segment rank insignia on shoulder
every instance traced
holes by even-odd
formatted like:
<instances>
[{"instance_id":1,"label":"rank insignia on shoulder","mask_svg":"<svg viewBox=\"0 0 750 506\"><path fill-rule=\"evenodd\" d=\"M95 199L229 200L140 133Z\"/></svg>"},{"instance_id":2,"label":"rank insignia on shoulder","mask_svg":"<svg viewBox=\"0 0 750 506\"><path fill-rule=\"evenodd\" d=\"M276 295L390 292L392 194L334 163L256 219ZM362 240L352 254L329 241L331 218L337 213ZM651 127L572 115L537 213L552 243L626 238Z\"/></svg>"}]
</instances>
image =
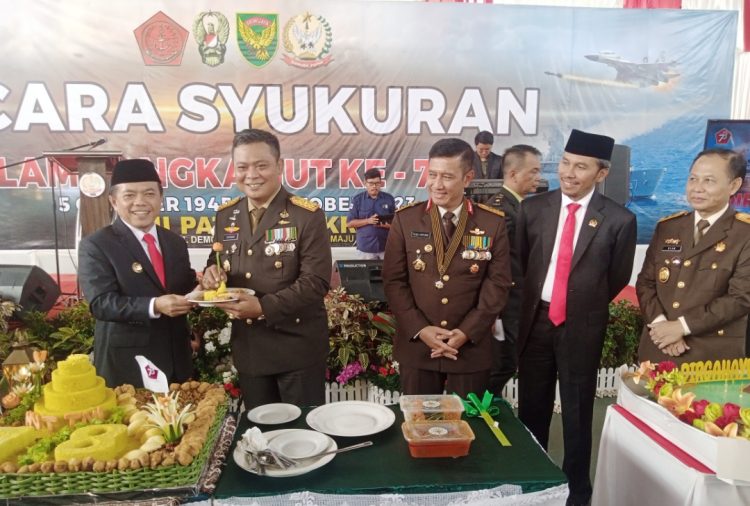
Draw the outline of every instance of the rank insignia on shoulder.
<instances>
[{"instance_id":1,"label":"rank insignia on shoulder","mask_svg":"<svg viewBox=\"0 0 750 506\"><path fill-rule=\"evenodd\" d=\"M689 214L689 212L684 210L673 214L663 217L658 221L659 223L667 221L671 219L687 215Z\"/></svg>"},{"instance_id":2,"label":"rank insignia on shoulder","mask_svg":"<svg viewBox=\"0 0 750 506\"><path fill-rule=\"evenodd\" d=\"M396 210L396 212L399 212L414 206L418 204L422 203L422 201L414 201L410 203L403 205Z\"/></svg>"},{"instance_id":3,"label":"rank insignia on shoulder","mask_svg":"<svg viewBox=\"0 0 750 506\"><path fill-rule=\"evenodd\" d=\"M750 214L742 212L739 212L735 214L735 218L740 221L746 223L750 224Z\"/></svg>"},{"instance_id":4,"label":"rank insignia on shoulder","mask_svg":"<svg viewBox=\"0 0 750 506\"><path fill-rule=\"evenodd\" d=\"M291 203L308 211L313 212L320 208L316 203L307 199L294 195L290 197Z\"/></svg>"},{"instance_id":5,"label":"rank insignia on shoulder","mask_svg":"<svg viewBox=\"0 0 750 506\"><path fill-rule=\"evenodd\" d=\"M505 213L501 210L495 208L481 203L477 203L476 205L481 208L496 215L504 217Z\"/></svg>"},{"instance_id":6,"label":"rank insignia on shoulder","mask_svg":"<svg viewBox=\"0 0 750 506\"><path fill-rule=\"evenodd\" d=\"M232 206L241 200L242 197L237 197L221 205L217 208L217 211L220 211L224 209Z\"/></svg>"}]
</instances>

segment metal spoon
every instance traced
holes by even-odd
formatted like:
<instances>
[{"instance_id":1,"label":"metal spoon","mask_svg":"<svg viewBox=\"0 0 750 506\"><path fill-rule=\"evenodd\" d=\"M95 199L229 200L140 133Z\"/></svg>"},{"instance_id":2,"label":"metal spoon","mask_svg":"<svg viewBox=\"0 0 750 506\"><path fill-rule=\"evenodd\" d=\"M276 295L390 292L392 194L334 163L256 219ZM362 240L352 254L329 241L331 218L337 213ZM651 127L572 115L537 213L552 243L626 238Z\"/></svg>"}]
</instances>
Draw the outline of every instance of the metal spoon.
<instances>
[{"instance_id":1,"label":"metal spoon","mask_svg":"<svg viewBox=\"0 0 750 506\"><path fill-rule=\"evenodd\" d=\"M296 458L285 456L285 458L295 462L316 458L316 459L324 456L341 453L361 448L367 447L373 445L373 441L366 441L364 442L333 450L326 451L306 457Z\"/></svg>"}]
</instances>

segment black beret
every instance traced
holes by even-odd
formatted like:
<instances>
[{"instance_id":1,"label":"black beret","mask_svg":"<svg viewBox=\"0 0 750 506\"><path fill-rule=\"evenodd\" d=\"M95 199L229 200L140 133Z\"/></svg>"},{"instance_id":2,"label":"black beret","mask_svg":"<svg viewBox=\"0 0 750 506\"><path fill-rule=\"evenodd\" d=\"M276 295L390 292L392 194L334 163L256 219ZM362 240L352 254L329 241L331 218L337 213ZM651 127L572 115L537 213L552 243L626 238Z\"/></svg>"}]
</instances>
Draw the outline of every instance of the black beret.
<instances>
[{"instance_id":1,"label":"black beret","mask_svg":"<svg viewBox=\"0 0 750 506\"><path fill-rule=\"evenodd\" d=\"M566 145L564 151L573 154L592 157L604 160L611 160L612 153L615 142L613 138L606 136L584 132L576 129L573 129Z\"/></svg>"},{"instance_id":2,"label":"black beret","mask_svg":"<svg viewBox=\"0 0 750 506\"><path fill-rule=\"evenodd\" d=\"M143 159L131 159L118 161L112 172L110 186L114 186L118 184L125 183L146 182L151 181L159 183L161 186L161 181L153 163L151 161Z\"/></svg>"}]
</instances>

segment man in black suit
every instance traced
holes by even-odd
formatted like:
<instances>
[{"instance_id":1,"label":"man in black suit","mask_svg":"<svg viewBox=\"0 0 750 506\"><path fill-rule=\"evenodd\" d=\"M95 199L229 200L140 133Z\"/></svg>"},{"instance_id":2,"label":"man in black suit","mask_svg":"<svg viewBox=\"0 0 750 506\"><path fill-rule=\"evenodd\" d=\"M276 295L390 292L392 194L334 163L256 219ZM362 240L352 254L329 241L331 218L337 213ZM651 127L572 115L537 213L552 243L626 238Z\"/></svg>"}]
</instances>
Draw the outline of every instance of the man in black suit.
<instances>
[{"instance_id":1,"label":"man in black suit","mask_svg":"<svg viewBox=\"0 0 750 506\"><path fill-rule=\"evenodd\" d=\"M143 386L139 367L134 357L142 354L163 371L169 381L181 382L190 378L193 371L191 358L190 335L186 315L194 305L184 296L196 286L196 275L190 264L186 242L183 238L155 224L162 204L162 185L153 163L147 160L133 159L118 162L113 170L109 200L117 215L114 223L83 239L79 246L79 278L86 300L95 319L94 365L109 387L127 383L139 387Z\"/></svg>"},{"instance_id":2,"label":"man in black suit","mask_svg":"<svg viewBox=\"0 0 750 506\"><path fill-rule=\"evenodd\" d=\"M511 252L514 248L515 223L521 202L526 196L535 192L541 181L541 152L533 146L519 144L506 149L502 157L503 177L503 185L498 193L491 197L488 204L504 211ZM499 329L496 329L496 337L493 341L492 352L493 362L490 377L490 388L495 395L500 396L505 385L515 374L517 367L517 351L516 347L520 306L520 271L517 257L512 256L511 270L514 282L508 300L500 316L502 328L502 340L498 340Z\"/></svg>"},{"instance_id":3,"label":"man in black suit","mask_svg":"<svg viewBox=\"0 0 750 506\"><path fill-rule=\"evenodd\" d=\"M492 146L494 141L492 133L488 131L481 131L476 135L474 140L475 146L475 154L473 164L474 173L476 179L500 179L502 175L502 158L491 151Z\"/></svg>"},{"instance_id":4,"label":"man in black suit","mask_svg":"<svg viewBox=\"0 0 750 506\"><path fill-rule=\"evenodd\" d=\"M633 213L595 190L595 185L606 178L614 142L612 138L573 129L558 167L560 189L524 201L518 215L515 252L519 259L523 279L520 323L518 340L519 358L519 418L531 431L543 447L547 447L556 383L559 378L565 453L563 467L569 482L570 493L567 504L589 504L592 491L589 475L591 446L591 425L597 375L608 317L608 304L628 282L631 274L636 241L636 220Z\"/></svg>"}]
</instances>

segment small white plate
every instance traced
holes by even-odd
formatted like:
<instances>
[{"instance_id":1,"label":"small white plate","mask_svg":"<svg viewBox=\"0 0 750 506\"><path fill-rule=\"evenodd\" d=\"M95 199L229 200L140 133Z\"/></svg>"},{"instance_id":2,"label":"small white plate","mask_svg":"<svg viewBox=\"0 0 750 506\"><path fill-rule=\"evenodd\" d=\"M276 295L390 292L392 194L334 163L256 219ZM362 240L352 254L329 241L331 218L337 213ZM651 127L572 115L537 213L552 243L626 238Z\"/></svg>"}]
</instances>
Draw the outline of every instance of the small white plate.
<instances>
[{"instance_id":1,"label":"small white plate","mask_svg":"<svg viewBox=\"0 0 750 506\"><path fill-rule=\"evenodd\" d=\"M275 477L290 477L305 474L321 467L332 461L336 454L329 454L318 458L312 458L287 469L266 468L264 476ZM237 465L243 469L253 474L258 474L256 470L249 464L246 458L246 454L237 444L233 452L233 457ZM274 438L289 432L295 431L298 429L282 429L263 433L269 441L269 445L273 443ZM332 451L338 449L336 442L332 439L328 438L330 444L322 451Z\"/></svg>"},{"instance_id":2,"label":"small white plate","mask_svg":"<svg viewBox=\"0 0 750 506\"><path fill-rule=\"evenodd\" d=\"M269 447L274 451L284 456L294 459L302 459L312 457L318 454L325 452L330 445L331 438L326 435L319 432L303 429L296 429L277 436L269 442Z\"/></svg>"},{"instance_id":3,"label":"small white plate","mask_svg":"<svg viewBox=\"0 0 750 506\"><path fill-rule=\"evenodd\" d=\"M335 436L354 437L370 435L383 431L392 425L395 420L395 413L389 408L379 404L363 401L341 401L320 406L309 412L306 418L307 424L313 429L323 433Z\"/></svg>"},{"instance_id":4,"label":"small white plate","mask_svg":"<svg viewBox=\"0 0 750 506\"><path fill-rule=\"evenodd\" d=\"M238 301L239 299L236 293L243 292L249 295L253 295L255 294L254 290L247 288L227 288L227 295L223 298L219 300L205 301L204 296L205 290L196 290L186 295L188 301L197 304L201 307L211 307L215 306L220 307L222 303Z\"/></svg>"},{"instance_id":5,"label":"small white plate","mask_svg":"<svg viewBox=\"0 0 750 506\"><path fill-rule=\"evenodd\" d=\"M289 422L298 418L301 414L301 409L295 405L286 403L272 403L259 406L249 411L247 415L248 420L254 423L268 425L280 424Z\"/></svg>"}]
</instances>

